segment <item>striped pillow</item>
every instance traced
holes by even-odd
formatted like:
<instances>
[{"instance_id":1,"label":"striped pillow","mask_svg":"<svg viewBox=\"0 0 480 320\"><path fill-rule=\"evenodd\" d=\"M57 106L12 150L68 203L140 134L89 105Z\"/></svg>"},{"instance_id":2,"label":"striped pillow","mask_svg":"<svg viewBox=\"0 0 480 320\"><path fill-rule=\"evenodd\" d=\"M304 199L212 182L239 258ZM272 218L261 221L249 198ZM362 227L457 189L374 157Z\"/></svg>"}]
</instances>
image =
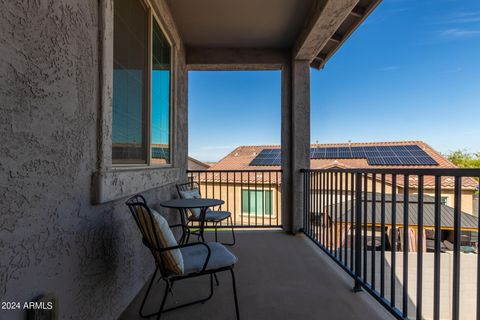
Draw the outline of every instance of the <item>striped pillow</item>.
<instances>
[{"instance_id":1,"label":"striped pillow","mask_svg":"<svg viewBox=\"0 0 480 320\"><path fill-rule=\"evenodd\" d=\"M160 215L157 211L150 209L153 219L151 219L147 211L144 207L138 206L137 209L137 214L144 233L147 237L146 241L154 248L164 248L178 245L178 244L167 222L164 217ZM158 259L162 261L167 270L175 274L180 275L184 273L184 266L183 257L179 249L173 249L161 253L157 252L154 253Z\"/></svg>"}]
</instances>

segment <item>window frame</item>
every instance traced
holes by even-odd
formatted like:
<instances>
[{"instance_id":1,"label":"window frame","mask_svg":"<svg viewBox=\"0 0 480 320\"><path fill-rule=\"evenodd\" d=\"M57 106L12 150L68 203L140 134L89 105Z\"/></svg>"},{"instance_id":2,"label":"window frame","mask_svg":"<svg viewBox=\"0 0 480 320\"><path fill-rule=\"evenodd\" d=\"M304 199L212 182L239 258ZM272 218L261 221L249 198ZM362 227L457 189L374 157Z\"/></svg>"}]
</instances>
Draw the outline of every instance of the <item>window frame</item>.
<instances>
[{"instance_id":1,"label":"window frame","mask_svg":"<svg viewBox=\"0 0 480 320\"><path fill-rule=\"evenodd\" d=\"M147 0L142 0L150 12L150 19L154 16L165 37L170 45L171 52L170 115L169 119L170 129L170 164L159 164L151 165L145 164L112 164L112 142L113 108L112 104L113 78L114 0L99 0L99 15L98 86L99 94L98 103L99 107L97 133L97 167L92 173L91 190L91 200L93 204L100 204L122 199L128 196L173 184L184 179L186 165L183 161L183 155L186 154L185 139L183 132L178 132L183 123L183 119L179 116L186 112L186 100L179 96L179 88L186 86L186 77L183 56L184 46L170 14L163 4Z\"/></svg>"},{"instance_id":2,"label":"window frame","mask_svg":"<svg viewBox=\"0 0 480 320\"><path fill-rule=\"evenodd\" d=\"M174 160L173 144L175 131L173 126L174 112L174 83L175 55L174 44L169 34L166 30L158 14L153 8L150 0L135 0L140 2L146 7L148 23L147 37L148 41L147 46L147 50L149 54L147 58L147 72L146 81L147 105L145 109L146 125L146 142L147 146L146 151L147 152L146 163L114 163L111 155L111 164L112 169L126 169L149 168L172 168ZM164 164L152 164L152 93L153 41L153 25L155 20L168 43L170 47L170 61L169 94L169 156L168 163ZM113 101L112 99L111 110L113 114ZM111 142L111 150L113 150L113 139ZM112 50L112 61L114 52ZM112 85L112 95L113 93L113 83ZM113 123L112 128L113 131Z\"/></svg>"}]
</instances>

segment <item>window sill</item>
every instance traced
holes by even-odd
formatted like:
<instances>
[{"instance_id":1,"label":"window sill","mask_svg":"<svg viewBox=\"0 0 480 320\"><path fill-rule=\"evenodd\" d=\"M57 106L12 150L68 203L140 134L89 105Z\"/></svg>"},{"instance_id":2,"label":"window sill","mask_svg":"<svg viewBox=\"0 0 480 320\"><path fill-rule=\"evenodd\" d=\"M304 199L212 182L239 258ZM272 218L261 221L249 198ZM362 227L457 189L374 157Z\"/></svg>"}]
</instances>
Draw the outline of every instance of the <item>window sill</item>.
<instances>
[{"instance_id":1,"label":"window sill","mask_svg":"<svg viewBox=\"0 0 480 320\"><path fill-rule=\"evenodd\" d=\"M179 181L180 177L180 169L169 166L148 166L143 167L115 167L103 172L95 172L93 175L94 196L93 203L100 204L116 200L139 193Z\"/></svg>"}]
</instances>

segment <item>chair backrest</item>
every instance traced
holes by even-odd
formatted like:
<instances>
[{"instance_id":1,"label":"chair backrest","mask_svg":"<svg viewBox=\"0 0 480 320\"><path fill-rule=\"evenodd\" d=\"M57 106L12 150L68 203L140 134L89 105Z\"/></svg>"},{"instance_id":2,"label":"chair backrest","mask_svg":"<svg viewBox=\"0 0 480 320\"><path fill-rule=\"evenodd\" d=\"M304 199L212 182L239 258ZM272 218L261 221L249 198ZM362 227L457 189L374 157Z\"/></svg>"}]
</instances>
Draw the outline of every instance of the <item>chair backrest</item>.
<instances>
[{"instance_id":1,"label":"chair backrest","mask_svg":"<svg viewBox=\"0 0 480 320\"><path fill-rule=\"evenodd\" d=\"M180 251L177 249L160 253L159 249L163 249L169 246L165 240L166 236L162 232L161 228L159 225L159 218L163 220L161 217L155 217L154 210L149 208L144 197L140 195L135 195L127 200L126 204L129 208L142 235L142 240L145 246L149 248L163 277L173 273L179 273L183 272L183 262ZM178 259L182 260L181 271L175 265ZM176 245L175 239L173 238L174 243L171 242L170 245ZM171 230L168 228L167 232L171 234Z\"/></svg>"},{"instance_id":2,"label":"chair backrest","mask_svg":"<svg viewBox=\"0 0 480 320\"><path fill-rule=\"evenodd\" d=\"M200 186L198 182L193 181L189 181L189 182L176 185L177 191L180 198L185 198L184 194L192 191L196 191L198 192L198 196L201 197ZM193 217L194 215L197 219L200 216L201 210L197 208L195 209L188 209L182 214L186 215L186 218L189 219L188 214L187 215L188 211Z\"/></svg>"},{"instance_id":3,"label":"chair backrest","mask_svg":"<svg viewBox=\"0 0 480 320\"><path fill-rule=\"evenodd\" d=\"M182 191L187 191L198 190L199 195L201 196L200 187L199 183L195 181L189 181L189 182L181 184L178 184L176 185L179 196L182 197Z\"/></svg>"}]
</instances>

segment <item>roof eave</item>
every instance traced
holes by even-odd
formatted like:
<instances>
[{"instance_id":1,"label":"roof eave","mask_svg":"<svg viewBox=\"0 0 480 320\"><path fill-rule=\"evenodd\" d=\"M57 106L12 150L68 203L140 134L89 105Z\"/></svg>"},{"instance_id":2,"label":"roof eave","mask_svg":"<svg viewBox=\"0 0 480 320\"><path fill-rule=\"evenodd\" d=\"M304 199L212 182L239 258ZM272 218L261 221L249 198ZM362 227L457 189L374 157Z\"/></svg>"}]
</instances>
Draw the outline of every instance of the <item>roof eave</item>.
<instances>
[{"instance_id":1,"label":"roof eave","mask_svg":"<svg viewBox=\"0 0 480 320\"><path fill-rule=\"evenodd\" d=\"M348 23L346 18L343 23L339 27L337 30L327 42L334 42L335 44L332 49L326 50L326 43L320 51L316 58L311 62L311 67L319 70L323 68L328 61L343 44L353 33L366 19L374 10L380 4L381 0L372 0L368 6L363 6L359 4L350 12L349 17L354 17L355 21L352 23ZM342 34L337 31L340 29L346 29L347 31ZM347 26L344 24L350 24Z\"/></svg>"}]
</instances>

